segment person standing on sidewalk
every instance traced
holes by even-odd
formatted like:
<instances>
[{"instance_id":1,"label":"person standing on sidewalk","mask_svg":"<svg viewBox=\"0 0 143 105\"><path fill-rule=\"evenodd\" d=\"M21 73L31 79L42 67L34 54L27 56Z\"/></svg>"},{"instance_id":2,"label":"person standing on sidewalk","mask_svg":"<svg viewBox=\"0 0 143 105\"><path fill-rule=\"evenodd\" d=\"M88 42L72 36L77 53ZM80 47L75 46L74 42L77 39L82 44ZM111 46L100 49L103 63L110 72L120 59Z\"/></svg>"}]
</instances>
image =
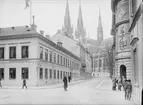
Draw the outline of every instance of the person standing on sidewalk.
<instances>
[{"instance_id":1,"label":"person standing on sidewalk","mask_svg":"<svg viewBox=\"0 0 143 105\"><path fill-rule=\"evenodd\" d=\"M69 84L71 80L71 76L68 76Z\"/></svg>"},{"instance_id":2,"label":"person standing on sidewalk","mask_svg":"<svg viewBox=\"0 0 143 105\"><path fill-rule=\"evenodd\" d=\"M22 89L24 89L24 86L27 90L26 81L24 78L23 83Z\"/></svg>"},{"instance_id":3,"label":"person standing on sidewalk","mask_svg":"<svg viewBox=\"0 0 143 105\"><path fill-rule=\"evenodd\" d=\"M2 87L1 81L2 79L0 77L0 87Z\"/></svg>"},{"instance_id":4,"label":"person standing on sidewalk","mask_svg":"<svg viewBox=\"0 0 143 105\"><path fill-rule=\"evenodd\" d=\"M130 100L131 99L132 89L132 84L130 79L129 78L127 85L127 99Z\"/></svg>"},{"instance_id":5,"label":"person standing on sidewalk","mask_svg":"<svg viewBox=\"0 0 143 105\"><path fill-rule=\"evenodd\" d=\"M128 80L125 80L124 85L125 98L126 99L127 99L128 93L127 92L127 88Z\"/></svg>"},{"instance_id":6,"label":"person standing on sidewalk","mask_svg":"<svg viewBox=\"0 0 143 105\"><path fill-rule=\"evenodd\" d=\"M67 91L68 84L68 80L66 74L65 74L63 79L64 85L64 90Z\"/></svg>"},{"instance_id":7,"label":"person standing on sidewalk","mask_svg":"<svg viewBox=\"0 0 143 105\"><path fill-rule=\"evenodd\" d=\"M121 84L121 79L119 77L118 84L118 90L121 91L122 83Z\"/></svg>"}]
</instances>

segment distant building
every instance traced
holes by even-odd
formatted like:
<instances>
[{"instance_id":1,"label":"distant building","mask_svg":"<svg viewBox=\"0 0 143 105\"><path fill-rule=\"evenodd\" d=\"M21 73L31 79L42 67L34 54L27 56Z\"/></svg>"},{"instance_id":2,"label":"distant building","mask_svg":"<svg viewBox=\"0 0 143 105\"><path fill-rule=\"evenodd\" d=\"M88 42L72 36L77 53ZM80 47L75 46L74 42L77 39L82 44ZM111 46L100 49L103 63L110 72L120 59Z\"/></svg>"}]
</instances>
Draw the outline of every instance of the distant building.
<instances>
[{"instance_id":1,"label":"distant building","mask_svg":"<svg viewBox=\"0 0 143 105\"><path fill-rule=\"evenodd\" d=\"M105 39L103 39L103 32L102 23L100 11L99 12L99 18L98 22L97 35L97 40L92 39L88 38L87 41L88 48L89 52L93 55L93 62L92 71L94 76L94 74L97 75L102 76L109 75L110 70L109 69L109 53L111 52L111 48L113 43L113 38Z\"/></svg>"},{"instance_id":2,"label":"distant building","mask_svg":"<svg viewBox=\"0 0 143 105\"><path fill-rule=\"evenodd\" d=\"M61 42L56 43L52 42L49 38L47 38L42 34L40 34L34 30L32 30L37 28L33 24L31 29L27 26L14 27L0 28L0 77L2 80L2 84L5 85L21 86L23 78L24 79L26 79L28 87L29 86L37 86L55 83L59 82L63 82L62 81L64 74L71 75L72 79L79 78L80 74L80 67L81 65L79 57L75 55L74 54L63 47Z\"/></svg>"},{"instance_id":3,"label":"distant building","mask_svg":"<svg viewBox=\"0 0 143 105\"><path fill-rule=\"evenodd\" d=\"M91 68L91 55L88 50L87 48L86 37L85 39L86 33L86 32L84 28L83 27L83 21L82 16L81 5L80 3L79 10L79 14L77 24L77 28L75 32L75 36L77 37L74 38L72 33L73 31L73 29L71 27L71 23L69 14L69 10L68 1L67 3L65 15L64 22L64 28L61 29L63 30L58 30L57 33L50 38L53 42L57 43L59 40L63 43L63 47L67 49L73 53L80 58L81 62L81 65L80 72L82 76L86 72L87 74L87 75L92 73Z\"/></svg>"}]
</instances>

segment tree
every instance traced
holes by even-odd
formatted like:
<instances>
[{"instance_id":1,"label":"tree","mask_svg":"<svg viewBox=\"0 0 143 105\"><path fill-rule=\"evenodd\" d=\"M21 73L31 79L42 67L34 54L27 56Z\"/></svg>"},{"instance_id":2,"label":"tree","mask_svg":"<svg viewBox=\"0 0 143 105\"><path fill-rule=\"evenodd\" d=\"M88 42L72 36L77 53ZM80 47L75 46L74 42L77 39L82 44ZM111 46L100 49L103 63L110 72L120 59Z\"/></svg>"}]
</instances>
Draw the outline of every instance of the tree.
<instances>
[{"instance_id":1,"label":"tree","mask_svg":"<svg viewBox=\"0 0 143 105\"><path fill-rule=\"evenodd\" d=\"M112 46L106 46L107 58L107 63L110 75L111 78L113 74L113 50Z\"/></svg>"}]
</instances>

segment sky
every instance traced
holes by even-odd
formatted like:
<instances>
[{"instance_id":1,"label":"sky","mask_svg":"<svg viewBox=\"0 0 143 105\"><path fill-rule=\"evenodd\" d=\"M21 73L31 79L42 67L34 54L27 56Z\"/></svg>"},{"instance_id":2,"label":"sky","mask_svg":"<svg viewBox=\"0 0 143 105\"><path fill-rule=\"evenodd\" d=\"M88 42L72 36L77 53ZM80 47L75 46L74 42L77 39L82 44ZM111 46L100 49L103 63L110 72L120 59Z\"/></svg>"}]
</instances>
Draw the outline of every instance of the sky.
<instances>
[{"instance_id":1,"label":"sky","mask_svg":"<svg viewBox=\"0 0 143 105\"><path fill-rule=\"evenodd\" d=\"M52 35L56 34L57 30L62 29L63 23L64 25L64 20L66 5L67 0L32 0L32 15L35 15L35 24L37 25L38 31L40 30L44 30L44 34L52 36ZM97 31L99 12L99 8L100 8L102 23L103 29L103 33L104 39L111 37L112 37L110 33L111 27L112 18L111 5L111 0L81 0L82 15L83 19L84 27L86 28L87 36L93 39L97 39ZM7 27L20 26L29 25L30 23L30 8L25 9L26 3L25 5L25 0L0 0L0 28ZM69 6L70 15L71 19L71 24L73 25L74 31L77 26L78 13L79 9L79 4L80 0L68 0Z\"/></svg>"}]
</instances>

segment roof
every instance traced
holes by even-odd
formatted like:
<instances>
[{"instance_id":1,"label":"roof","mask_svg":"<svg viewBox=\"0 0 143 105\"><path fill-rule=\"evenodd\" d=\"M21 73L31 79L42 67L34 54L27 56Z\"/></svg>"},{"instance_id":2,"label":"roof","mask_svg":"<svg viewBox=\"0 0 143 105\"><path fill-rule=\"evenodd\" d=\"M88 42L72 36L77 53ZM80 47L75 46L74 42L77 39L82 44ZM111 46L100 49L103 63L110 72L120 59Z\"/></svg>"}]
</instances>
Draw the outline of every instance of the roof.
<instances>
[{"instance_id":1,"label":"roof","mask_svg":"<svg viewBox=\"0 0 143 105\"><path fill-rule=\"evenodd\" d=\"M109 46L113 44L113 38L110 38L102 40L102 43L101 41L100 46Z\"/></svg>"},{"instance_id":2,"label":"roof","mask_svg":"<svg viewBox=\"0 0 143 105\"><path fill-rule=\"evenodd\" d=\"M21 35L25 33L38 33L38 32L31 30L32 29L28 26L15 26L17 27L12 27L0 28L0 36L4 36L13 35Z\"/></svg>"},{"instance_id":3,"label":"roof","mask_svg":"<svg viewBox=\"0 0 143 105\"><path fill-rule=\"evenodd\" d=\"M93 46L98 46L98 41L93 39L87 39L87 43Z\"/></svg>"},{"instance_id":4,"label":"roof","mask_svg":"<svg viewBox=\"0 0 143 105\"><path fill-rule=\"evenodd\" d=\"M93 54L94 53L104 52L108 49L105 47L110 46L114 45L113 44L113 38L107 38L109 39L105 39L99 44L101 45L98 45L97 40L93 40L93 39L88 40L88 42L90 45L88 46L88 50L91 51L89 52Z\"/></svg>"},{"instance_id":5,"label":"roof","mask_svg":"<svg viewBox=\"0 0 143 105\"><path fill-rule=\"evenodd\" d=\"M31 37L37 37L43 40L55 48L63 52L64 53L65 53L70 56L71 56L76 59L80 61L80 58L75 55L66 49L62 47L59 46L50 40L51 39L46 38L42 35L37 32L32 30L32 29L27 26L17 26L19 27L14 27L0 28L0 40L5 40L9 39L7 40L11 39L9 40L14 39L29 38L29 37L33 38Z\"/></svg>"}]
</instances>

